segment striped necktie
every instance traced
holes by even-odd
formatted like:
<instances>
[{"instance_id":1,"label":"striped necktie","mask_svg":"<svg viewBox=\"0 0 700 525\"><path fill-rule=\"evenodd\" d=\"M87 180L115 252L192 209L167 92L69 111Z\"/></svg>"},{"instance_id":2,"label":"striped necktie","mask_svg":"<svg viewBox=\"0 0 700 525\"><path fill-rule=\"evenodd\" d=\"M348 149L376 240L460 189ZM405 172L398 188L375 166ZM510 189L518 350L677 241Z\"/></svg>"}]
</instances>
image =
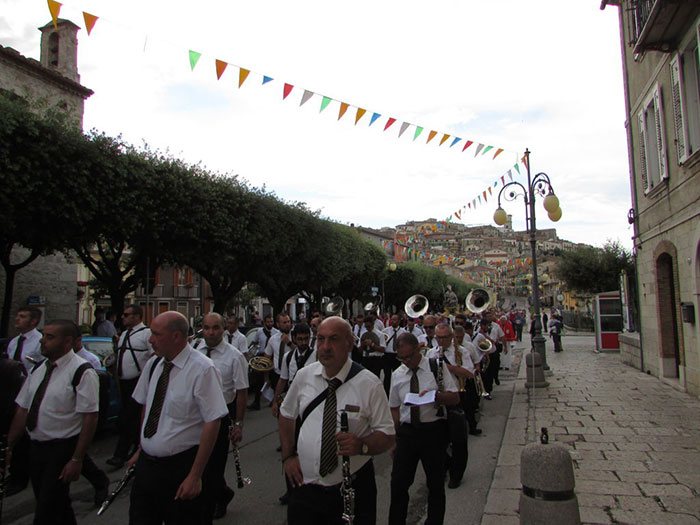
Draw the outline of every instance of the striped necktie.
<instances>
[{"instance_id":1,"label":"striped necktie","mask_svg":"<svg viewBox=\"0 0 700 525\"><path fill-rule=\"evenodd\" d=\"M157 383L152 404L151 406L143 433L145 438L151 438L157 431L159 420L163 405L169 381L169 375L173 365L172 362L164 361L162 371Z\"/></svg>"},{"instance_id":2,"label":"striped necktie","mask_svg":"<svg viewBox=\"0 0 700 525\"><path fill-rule=\"evenodd\" d=\"M328 381L328 395L325 402L323 413L320 464L320 468L319 472L322 478L334 471L337 466L338 461L337 456L337 443L335 436L337 425L337 407L336 390L343 382L337 378Z\"/></svg>"}]
</instances>

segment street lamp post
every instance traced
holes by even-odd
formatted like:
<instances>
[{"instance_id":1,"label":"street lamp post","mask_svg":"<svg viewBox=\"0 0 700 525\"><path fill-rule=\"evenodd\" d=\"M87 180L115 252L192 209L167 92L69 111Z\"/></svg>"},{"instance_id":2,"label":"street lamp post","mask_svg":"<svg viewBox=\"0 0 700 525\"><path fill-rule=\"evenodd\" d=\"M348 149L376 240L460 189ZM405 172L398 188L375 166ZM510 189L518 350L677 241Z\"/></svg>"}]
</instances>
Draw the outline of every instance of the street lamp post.
<instances>
[{"instance_id":1,"label":"street lamp post","mask_svg":"<svg viewBox=\"0 0 700 525\"><path fill-rule=\"evenodd\" d=\"M532 282L533 304L535 312L535 333L533 339L533 348L542 357L543 370L550 370L546 360L545 340L542 334L539 287L537 267L535 198L537 194L544 197L544 206L548 213L549 218L554 222L558 221L562 214L558 199L554 193L549 176L543 172L539 173L532 178L531 176L529 156L530 152L526 149L525 154L527 173L527 188L518 182L513 181L505 185L498 194L498 207L494 214L494 220L496 224L501 225L505 224L507 220L507 214L501 206L501 197L508 201L513 201L520 197L524 198L525 208L526 224L530 240L532 264Z\"/></svg>"}]
</instances>

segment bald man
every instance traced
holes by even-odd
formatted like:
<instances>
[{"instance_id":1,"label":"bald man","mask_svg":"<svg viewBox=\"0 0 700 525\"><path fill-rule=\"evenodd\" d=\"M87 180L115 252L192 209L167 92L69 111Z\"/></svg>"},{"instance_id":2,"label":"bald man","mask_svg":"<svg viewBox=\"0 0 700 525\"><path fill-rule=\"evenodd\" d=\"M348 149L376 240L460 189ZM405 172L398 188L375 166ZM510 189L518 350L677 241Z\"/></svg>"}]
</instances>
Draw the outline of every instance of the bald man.
<instances>
[{"instance_id":1,"label":"bald man","mask_svg":"<svg viewBox=\"0 0 700 525\"><path fill-rule=\"evenodd\" d=\"M134 390L133 399L143 407L139 449L129 461L129 466L136 464L135 482L132 489L129 516L131 525L156 523L181 524L198 524L203 522L203 502L208 501L209 483L203 483L203 474L218 435L221 419L228 416L220 375L211 359L193 349L188 342L188 324L186 318L177 312L170 311L159 315L153 321L149 341L156 355L147 362Z\"/></svg>"}]
</instances>

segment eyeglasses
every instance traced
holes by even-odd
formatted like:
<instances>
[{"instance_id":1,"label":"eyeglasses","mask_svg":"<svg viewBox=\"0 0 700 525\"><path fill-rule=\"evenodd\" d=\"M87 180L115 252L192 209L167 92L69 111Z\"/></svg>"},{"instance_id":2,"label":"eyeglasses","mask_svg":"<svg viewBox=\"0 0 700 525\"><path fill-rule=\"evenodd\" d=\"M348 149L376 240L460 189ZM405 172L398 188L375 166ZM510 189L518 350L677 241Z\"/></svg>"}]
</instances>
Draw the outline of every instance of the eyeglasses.
<instances>
[{"instance_id":1,"label":"eyeglasses","mask_svg":"<svg viewBox=\"0 0 700 525\"><path fill-rule=\"evenodd\" d=\"M401 362L409 361L410 360L414 358L418 353L416 350L415 352L413 352L409 355L405 356L401 356L397 355L397 359Z\"/></svg>"},{"instance_id":2,"label":"eyeglasses","mask_svg":"<svg viewBox=\"0 0 700 525\"><path fill-rule=\"evenodd\" d=\"M426 329L435 329L436 325L423 325L423 328Z\"/></svg>"}]
</instances>

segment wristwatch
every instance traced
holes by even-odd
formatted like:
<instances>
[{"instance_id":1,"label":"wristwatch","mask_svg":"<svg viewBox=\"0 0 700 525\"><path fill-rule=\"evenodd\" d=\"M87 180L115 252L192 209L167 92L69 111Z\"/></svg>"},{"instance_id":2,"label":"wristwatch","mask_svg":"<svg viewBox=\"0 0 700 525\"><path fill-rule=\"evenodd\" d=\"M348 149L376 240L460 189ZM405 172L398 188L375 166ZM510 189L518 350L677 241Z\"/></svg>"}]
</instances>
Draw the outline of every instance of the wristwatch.
<instances>
[{"instance_id":1,"label":"wristwatch","mask_svg":"<svg viewBox=\"0 0 700 525\"><path fill-rule=\"evenodd\" d=\"M369 446L365 443L363 441L361 449L361 454L364 455L369 455Z\"/></svg>"}]
</instances>

